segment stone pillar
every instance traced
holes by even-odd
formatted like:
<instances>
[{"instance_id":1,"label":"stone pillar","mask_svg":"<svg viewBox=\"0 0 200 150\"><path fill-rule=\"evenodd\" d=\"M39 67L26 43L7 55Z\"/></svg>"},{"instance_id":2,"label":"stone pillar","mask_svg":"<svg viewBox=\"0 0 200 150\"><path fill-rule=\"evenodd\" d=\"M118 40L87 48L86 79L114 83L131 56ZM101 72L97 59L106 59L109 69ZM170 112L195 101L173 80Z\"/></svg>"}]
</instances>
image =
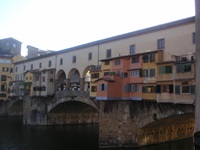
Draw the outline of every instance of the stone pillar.
<instances>
[{"instance_id":1,"label":"stone pillar","mask_svg":"<svg viewBox=\"0 0 200 150\"><path fill-rule=\"evenodd\" d=\"M84 90L84 86L85 78L80 78L80 90Z\"/></svg>"},{"instance_id":2,"label":"stone pillar","mask_svg":"<svg viewBox=\"0 0 200 150\"><path fill-rule=\"evenodd\" d=\"M70 87L70 79L68 78L66 79L65 80L67 91Z\"/></svg>"},{"instance_id":3,"label":"stone pillar","mask_svg":"<svg viewBox=\"0 0 200 150\"><path fill-rule=\"evenodd\" d=\"M51 99L50 98L44 97L32 97L25 95L23 99L23 124L26 125L47 125L47 99Z\"/></svg>"},{"instance_id":4,"label":"stone pillar","mask_svg":"<svg viewBox=\"0 0 200 150\"><path fill-rule=\"evenodd\" d=\"M130 107L128 102L126 101L100 101L99 123L99 146L100 148L107 147L124 147L137 145L137 141L136 136L138 131L137 124L135 124L132 117L130 117Z\"/></svg>"},{"instance_id":5,"label":"stone pillar","mask_svg":"<svg viewBox=\"0 0 200 150\"><path fill-rule=\"evenodd\" d=\"M195 21L196 27L195 25L196 29L196 36L195 34L196 38L195 40L196 46L196 78L195 82L196 81L195 98L195 131L200 131L200 0L195 0L195 6L196 12Z\"/></svg>"}]
</instances>

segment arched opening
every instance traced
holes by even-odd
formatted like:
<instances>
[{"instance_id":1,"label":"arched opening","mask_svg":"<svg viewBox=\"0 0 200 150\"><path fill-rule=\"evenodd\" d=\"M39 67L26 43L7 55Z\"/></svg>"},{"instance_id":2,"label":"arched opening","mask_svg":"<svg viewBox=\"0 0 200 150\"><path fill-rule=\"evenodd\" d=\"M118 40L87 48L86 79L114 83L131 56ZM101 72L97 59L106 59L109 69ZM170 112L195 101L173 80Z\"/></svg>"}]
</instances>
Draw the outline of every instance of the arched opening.
<instances>
[{"instance_id":1,"label":"arched opening","mask_svg":"<svg viewBox=\"0 0 200 150\"><path fill-rule=\"evenodd\" d=\"M86 67L84 71L82 77L83 75L83 88L84 90L89 92L90 88L90 77L91 79L90 74L90 68L92 67L89 66L87 67Z\"/></svg>"},{"instance_id":2,"label":"arched opening","mask_svg":"<svg viewBox=\"0 0 200 150\"><path fill-rule=\"evenodd\" d=\"M80 90L80 74L78 70L76 69L72 69L69 73L68 78L69 76L69 89L72 90Z\"/></svg>"},{"instance_id":3,"label":"arched opening","mask_svg":"<svg viewBox=\"0 0 200 150\"><path fill-rule=\"evenodd\" d=\"M56 86L56 90L63 90L66 85L65 81L66 79L66 75L64 71L63 70L59 70L57 73L57 79Z\"/></svg>"}]
</instances>

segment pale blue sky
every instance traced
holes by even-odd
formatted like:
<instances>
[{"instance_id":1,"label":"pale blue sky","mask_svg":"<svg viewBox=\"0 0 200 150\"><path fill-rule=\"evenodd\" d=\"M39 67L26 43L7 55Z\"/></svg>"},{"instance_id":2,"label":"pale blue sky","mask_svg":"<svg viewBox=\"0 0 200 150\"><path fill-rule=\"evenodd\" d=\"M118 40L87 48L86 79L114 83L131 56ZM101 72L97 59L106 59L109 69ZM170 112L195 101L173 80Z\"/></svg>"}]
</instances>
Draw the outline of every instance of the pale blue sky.
<instances>
[{"instance_id":1,"label":"pale blue sky","mask_svg":"<svg viewBox=\"0 0 200 150\"><path fill-rule=\"evenodd\" d=\"M0 39L10 37L12 37L22 42L22 55L26 56L26 45L30 45L43 50L59 50L98 40L125 33L165 23L172 21L190 17L195 15L195 0L0 0Z\"/></svg>"}]
</instances>

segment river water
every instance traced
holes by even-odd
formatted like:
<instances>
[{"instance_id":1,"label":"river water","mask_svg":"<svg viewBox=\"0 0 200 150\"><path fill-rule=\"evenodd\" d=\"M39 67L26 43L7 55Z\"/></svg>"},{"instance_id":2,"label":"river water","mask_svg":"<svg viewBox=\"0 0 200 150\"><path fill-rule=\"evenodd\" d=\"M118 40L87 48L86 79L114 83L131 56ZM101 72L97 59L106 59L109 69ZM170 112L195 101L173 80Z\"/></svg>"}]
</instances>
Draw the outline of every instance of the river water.
<instances>
[{"instance_id":1,"label":"river water","mask_svg":"<svg viewBox=\"0 0 200 150\"><path fill-rule=\"evenodd\" d=\"M98 150L98 124L78 125L53 126L23 126L21 117L0 117L0 150L86 150ZM178 141L160 144L138 148L115 148L99 149L102 150L194 150L193 142L192 137L188 139Z\"/></svg>"}]
</instances>

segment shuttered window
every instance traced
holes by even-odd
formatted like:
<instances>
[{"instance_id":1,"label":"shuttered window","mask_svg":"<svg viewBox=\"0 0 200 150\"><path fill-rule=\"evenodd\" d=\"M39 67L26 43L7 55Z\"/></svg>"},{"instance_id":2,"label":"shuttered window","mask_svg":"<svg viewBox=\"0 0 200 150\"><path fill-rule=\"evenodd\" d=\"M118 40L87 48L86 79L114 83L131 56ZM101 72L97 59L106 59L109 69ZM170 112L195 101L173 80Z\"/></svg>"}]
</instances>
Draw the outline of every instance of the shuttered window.
<instances>
[{"instance_id":1,"label":"shuttered window","mask_svg":"<svg viewBox=\"0 0 200 150\"><path fill-rule=\"evenodd\" d=\"M176 94L180 94L180 85L176 85L175 88L175 92Z\"/></svg>"}]
</instances>

